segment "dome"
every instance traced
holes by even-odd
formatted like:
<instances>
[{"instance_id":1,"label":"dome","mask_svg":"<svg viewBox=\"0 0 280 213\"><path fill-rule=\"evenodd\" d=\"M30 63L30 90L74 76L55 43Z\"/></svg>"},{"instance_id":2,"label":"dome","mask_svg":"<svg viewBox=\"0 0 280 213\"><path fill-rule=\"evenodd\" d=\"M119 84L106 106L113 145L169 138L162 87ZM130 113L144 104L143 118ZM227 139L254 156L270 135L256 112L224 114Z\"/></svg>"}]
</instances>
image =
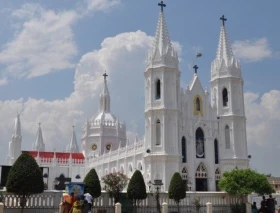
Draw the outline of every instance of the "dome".
<instances>
[{"instance_id":1,"label":"dome","mask_svg":"<svg viewBox=\"0 0 280 213\"><path fill-rule=\"evenodd\" d=\"M112 114L109 112L102 112L98 114L93 120L94 121L98 121L102 120L102 119L104 115L104 120L107 121L115 122L116 121L116 117Z\"/></svg>"}]
</instances>

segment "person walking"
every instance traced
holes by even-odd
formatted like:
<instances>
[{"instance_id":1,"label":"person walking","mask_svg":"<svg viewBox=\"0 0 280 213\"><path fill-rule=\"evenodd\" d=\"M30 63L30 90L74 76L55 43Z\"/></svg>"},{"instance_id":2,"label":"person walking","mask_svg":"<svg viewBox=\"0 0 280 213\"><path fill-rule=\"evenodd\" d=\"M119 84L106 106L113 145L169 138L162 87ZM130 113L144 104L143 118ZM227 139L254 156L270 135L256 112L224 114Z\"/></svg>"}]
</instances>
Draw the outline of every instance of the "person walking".
<instances>
[{"instance_id":1,"label":"person walking","mask_svg":"<svg viewBox=\"0 0 280 213\"><path fill-rule=\"evenodd\" d=\"M264 213L275 213L275 205L276 203L273 197L271 196L273 195L269 195L269 197L266 201L266 212Z\"/></svg>"}]
</instances>

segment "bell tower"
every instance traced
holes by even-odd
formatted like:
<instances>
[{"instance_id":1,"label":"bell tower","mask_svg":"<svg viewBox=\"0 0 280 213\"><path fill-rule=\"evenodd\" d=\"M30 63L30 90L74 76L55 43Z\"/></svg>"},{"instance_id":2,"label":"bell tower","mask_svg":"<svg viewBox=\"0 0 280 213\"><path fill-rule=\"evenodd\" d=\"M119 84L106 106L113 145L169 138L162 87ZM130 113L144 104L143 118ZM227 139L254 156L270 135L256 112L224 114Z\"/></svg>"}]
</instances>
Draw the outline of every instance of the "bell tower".
<instances>
[{"instance_id":1,"label":"bell tower","mask_svg":"<svg viewBox=\"0 0 280 213\"><path fill-rule=\"evenodd\" d=\"M216 57L212 63L211 68L211 76L212 106L217 109L219 124L220 139L222 143L222 150L223 156L221 156L221 163L224 164L224 170L232 169L236 167L241 168L248 168L247 138L246 135L246 122L244 106L243 80L239 61L234 56L228 38L225 23L227 20L223 15L220 19L222 23L217 53Z\"/></svg>"},{"instance_id":2,"label":"bell tower","mask_svg":"<svg viewBox=\"0 0 280 213\"><path fill-rule=\"evenodd\" d=\"M152 47L147 56L146 63L146 71L144 72L145 80L145 143L146 149L150 150L150 154L146 154L145 160L148 165L146 169L147 175L146 179L153 181L160 178L164 183L164 187L168 187L172 175L179 170L179 166L181 161L181 156L179 152L178 139L179 110L178 103L180 83L180 76L178 56L176 52L172 46L165 20L163 9L166 5L162 2L158 4L161 8L156 33ZM150 174L154 174L151 178Z\"/></svg>"}]
</instances>

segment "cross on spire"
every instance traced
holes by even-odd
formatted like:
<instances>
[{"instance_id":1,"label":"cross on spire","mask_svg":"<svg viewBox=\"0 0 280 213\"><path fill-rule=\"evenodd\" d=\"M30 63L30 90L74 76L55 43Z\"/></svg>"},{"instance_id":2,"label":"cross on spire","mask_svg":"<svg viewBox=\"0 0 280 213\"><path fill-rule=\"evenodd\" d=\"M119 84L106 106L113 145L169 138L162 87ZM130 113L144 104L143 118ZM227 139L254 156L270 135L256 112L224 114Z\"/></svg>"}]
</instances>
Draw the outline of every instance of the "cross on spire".
<instances>
[{"instance_id":1,"label":"cross on spire","mask_svg":"<svg viewBox=\"0 0 280 213\"><path fill-rule=\"evenodd\" d=\"M158 2L158 6L162 7L161 8L161 12L163 12L163 8L166 7L166 3L165 5L163 2L162 0L159 4Z\"/></svg>"},{"instance_id":2,"label":"cross on spire","mask_svg":"<svg viewBox=\"0 0 280 213\"><path fill-rule=\"evenodd\" d=\"M105 81L108 76L106 72L106 70L104 74L103 73L104 79Z\"/></svg>"},{"instance_id":3,"label":"cross on spire","mask_svg":"<svg viewBox=\"0 0 280 213\"><path fill-rule=\"evenodd\" d=\"M195 71L196 74L199 67L196 65L193 67Z\"/></svg>"},{"instance_id":4,"label":"cross on spire","mask_svg":"<svg viewBox=\"0 0 280 213\"><path fill-rule=\"evenodd\" d=\"M224 16L224 14L221 18L220 16L220 20L222 20L222 23L224 27L225 25L225 21L227 21L227 20Z\"/></svg>"}]
</instances>

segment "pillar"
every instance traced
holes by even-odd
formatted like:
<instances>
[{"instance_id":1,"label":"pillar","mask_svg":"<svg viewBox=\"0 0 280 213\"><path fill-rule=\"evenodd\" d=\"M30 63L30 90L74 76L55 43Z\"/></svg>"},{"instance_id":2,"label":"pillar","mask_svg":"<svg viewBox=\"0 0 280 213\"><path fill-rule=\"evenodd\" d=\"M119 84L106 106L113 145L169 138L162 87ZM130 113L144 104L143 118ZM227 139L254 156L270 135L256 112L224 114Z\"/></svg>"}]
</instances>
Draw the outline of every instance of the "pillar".
<instances>
[{"instance_id":1,"label":"pillar","mask_svg":"<svg viewBox=\"0 0 280 213\"><path fill-rule=\"evenodd\" d=\"M168 213L168 205L165 201L162 205L162 213Z\"/></svg>"},{"instance_id":2,"label":"pillar","mask_svg":"<svg viewBox=\"0 0 280 213\"><path fill-rule=\"evenodd\" d=\"M251 210L252 206L251 203L247 202L246 203L246 213L251 213L252 212L252 208Z\"/></svg>"},{"instance_id":3,"label":"pillar","mask_svg":"<svg viewBox=\"0 0 280 213\"><path fill-rule=\"evenodd\" d=\"M121 213L121 205L122 207L121 203L116 203L115 206L115 213Z\"/></svg>"},{"instance_id":4,"label":"pillar","mask_svg":"<svg viewBox=\"0 0 280 213\"><path fill-rule=\"evenodd\" d=\"M208 213L212 213L212 203L208 202L207 204L206 202L207 212Z\"/></svg>"}]
</instances>

